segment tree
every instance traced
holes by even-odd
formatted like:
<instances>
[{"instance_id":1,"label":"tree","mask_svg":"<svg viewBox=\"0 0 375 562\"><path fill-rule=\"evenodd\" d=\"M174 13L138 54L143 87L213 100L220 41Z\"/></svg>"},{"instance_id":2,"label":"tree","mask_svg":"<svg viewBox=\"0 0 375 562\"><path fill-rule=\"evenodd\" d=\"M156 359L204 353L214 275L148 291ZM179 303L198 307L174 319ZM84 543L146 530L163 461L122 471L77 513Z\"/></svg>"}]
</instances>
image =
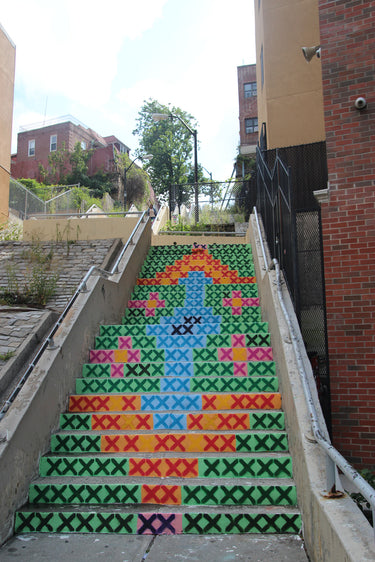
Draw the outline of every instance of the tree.
<instances>
[{"instance_id":1,"label":"tree","mask_svg":"<svg viewBox=\"0 0 375 562\"><path fill-rule=\"evenodd\" d=\"M71 172L67 176L67 184L74 184L78 183L85 186L89 187L90 180L87 174L88 170L88 163L94 152L94 149L87 150L82 148L81 142L77 142L74 147L73 152L69 154L69 159L71 166Z\"/></svg>"},{"instance_id":2,"label":"tree","mask_svg":"<svg viewBox=\"0 0 375 562\"><path fill-rule=\"evenodd\" d=\"M124 202L128 209L133 204L140 206L147 204L149 198L150 192L148 184L148 174L134 162L133 164L127 153L122 153L116 156L116 164L123 182L123 192ZM125 175L126 177L126 186L125 183Z\"/></svg>"},{"instance_id":3,"label":"tree","mask_svg":"<svg viewBox=\"0 0 375 562\"><path fill-rule=\"evenodd\" d=\"M193 116L179 108L166 106L153 99L145 101L138 115L136 128L132 133L139 136L140 154L153 154L153 160L144 167L149 173L153 189L161 200L166 200L170 192L171 187L176 184L180 186L180 193L179 198L180 202L188 202L192 188L191 186L184 190L183 185L188 186L188 176L192 169L193 165L191 161L193 154L193 136L179 119L173 118L157 122L153 121L152 114L159 113L178 115L191 129L196 129L196 122Z\"/></svg>"}]
</instances>

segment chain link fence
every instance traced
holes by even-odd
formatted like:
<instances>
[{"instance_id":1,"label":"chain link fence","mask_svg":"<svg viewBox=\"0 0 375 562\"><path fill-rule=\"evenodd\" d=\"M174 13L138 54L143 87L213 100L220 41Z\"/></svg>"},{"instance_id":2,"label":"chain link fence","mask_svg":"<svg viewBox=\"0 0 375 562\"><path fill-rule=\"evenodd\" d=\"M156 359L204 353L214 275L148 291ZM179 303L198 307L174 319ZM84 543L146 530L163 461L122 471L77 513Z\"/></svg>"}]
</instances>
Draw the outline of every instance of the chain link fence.
<instances>
[{"instance_id":1,"label":"chain link fence","mask_svg":"<svg viewBox=\"0 0 375 562\"><path fill-rule=\"evenodd\" d=\"M47 188L50 192L51 198L47 200L43 200L36 195L22 184L11 177L9 187L9 208L12 214L23 220L27 219L35 215L47 214L70 213L76 213L80 211L80 206L75 196L74 187L79 187L79 184L67 186L48 186ZM53 194L57 191L64 191L56 195Z\"/></svg>"}]
</instances>

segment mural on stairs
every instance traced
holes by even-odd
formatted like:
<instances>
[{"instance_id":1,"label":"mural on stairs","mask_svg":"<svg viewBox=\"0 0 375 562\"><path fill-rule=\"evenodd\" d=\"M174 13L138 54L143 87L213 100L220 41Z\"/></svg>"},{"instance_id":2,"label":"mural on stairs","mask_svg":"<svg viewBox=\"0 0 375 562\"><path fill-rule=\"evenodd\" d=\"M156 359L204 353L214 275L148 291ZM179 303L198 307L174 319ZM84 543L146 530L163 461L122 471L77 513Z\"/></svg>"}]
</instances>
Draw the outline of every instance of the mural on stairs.
<instances>
[{"instance_id":1,"label":"mural on stairs","mask_svg":"<svg viewBox=\"0 0 375 562\"><path fill-rule=\"evenodd\" d=\"M262 322L250 247L246 245L202 245L153 247L144 265L121 325L103 326L76 386L76 394L70 397L68 412L61 415L60 431L51 437L51 453L40 460L40 479L30 485L29 505L16 514L15 532L98 532L143 534L210 533L298 533L301 527L283 412L267 322ZM161 506L173 506L174 512L161 510ZM159 506L155 512L141 506ZM191 506L197 506L196 512L191 512Z\"/></svg>"}]
</instances>

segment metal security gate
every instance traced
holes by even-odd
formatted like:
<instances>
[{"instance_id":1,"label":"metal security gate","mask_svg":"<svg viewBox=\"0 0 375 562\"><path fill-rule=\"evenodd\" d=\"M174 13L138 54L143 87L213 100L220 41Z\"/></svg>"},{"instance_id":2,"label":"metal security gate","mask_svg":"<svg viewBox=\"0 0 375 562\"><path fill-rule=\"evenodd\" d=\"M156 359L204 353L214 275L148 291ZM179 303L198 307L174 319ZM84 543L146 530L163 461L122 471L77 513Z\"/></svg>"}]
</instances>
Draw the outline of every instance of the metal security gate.
<instances>
[{"instance_id":1,"label":"metal security gate","mask_svg":"<svg viewBox=\"0 0 375 562\"><path fill-rule=\"evenodd\" d=\"M324 183L324 166L321 167L322 173L312 179L310 185L305 178L305 187L301 190L302 181L298 182L299 192L293 184L295 178L303 175L304 158L299 159L296 154L298 147L291 147L293 151L292 158L294 166L289 166L282 160L278 151L262 151L257 147L257 209L261 216L271 256L277 258L284 274L314 373L321 403L327 424L330 430L330 400L329 367L326 320L323 253L320 208L315 199L312 192L321 188ZM307 204L305 208L297 207L303 203ZM303 150L304 154L308 153L304 145ZM311 147L315 152L320 147ZM307 166L311 165L310 157ZM296 166L301 166L297 171Z\"/></svg>"}]
</instances>

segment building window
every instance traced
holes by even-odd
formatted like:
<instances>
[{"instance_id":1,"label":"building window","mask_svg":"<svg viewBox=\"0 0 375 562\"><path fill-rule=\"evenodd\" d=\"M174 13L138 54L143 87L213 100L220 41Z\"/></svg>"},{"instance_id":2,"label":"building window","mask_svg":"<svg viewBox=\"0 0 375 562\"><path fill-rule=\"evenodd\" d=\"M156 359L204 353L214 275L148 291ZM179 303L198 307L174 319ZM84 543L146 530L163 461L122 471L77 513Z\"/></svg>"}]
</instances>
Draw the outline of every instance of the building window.
<instances>
[{"instance_id":1,"label":"building window","mask_svg":"<svg viewBox=\"0 0 375 562\"><path fill-rule=\"evenodd\" d=\"M29 140L28 143L28 156L30 157L35 156L35 140Z\"/></svg>"},{"instance_id":2,"label":"building window","mask_svg":"<svg viewBox=\"0 0 375 562\"><path fill-rule=\"evenodd\" d=\"M56 151L57 149L57 135L51 135L50 138L50 152Z\"/></svg>"},{"instance_id":3,"label":"building window","mask_svg":"<svg viewBox=\"0 0 375 562\"><path fill-rule=\"evenodd\" d=\"M246 98L250 98L256 96L257 96L257 86L256 82L252 82L250 83L244 83L244 97Z\"/></svg>"},{"instance_id":4,"label":"building window","mask_svg":"<svg viewBox=\"0 0 375 562\"><path fill-rule=\"evenodd\" d=\"M82 150L86 150L86 146L87 147L86 141L81 141L81 144L80 142Z\"/></svg>"},{"instance_id":5,"label":"building window","mask_svg":"<svg viewBox=\"0 0 375 562\"><path fill-rule=\"evenodd\" d=\"M248 134L258 132L258 119L256 118L246 118L245 121L245 133Z\"/></svg>"}]
</instances>

